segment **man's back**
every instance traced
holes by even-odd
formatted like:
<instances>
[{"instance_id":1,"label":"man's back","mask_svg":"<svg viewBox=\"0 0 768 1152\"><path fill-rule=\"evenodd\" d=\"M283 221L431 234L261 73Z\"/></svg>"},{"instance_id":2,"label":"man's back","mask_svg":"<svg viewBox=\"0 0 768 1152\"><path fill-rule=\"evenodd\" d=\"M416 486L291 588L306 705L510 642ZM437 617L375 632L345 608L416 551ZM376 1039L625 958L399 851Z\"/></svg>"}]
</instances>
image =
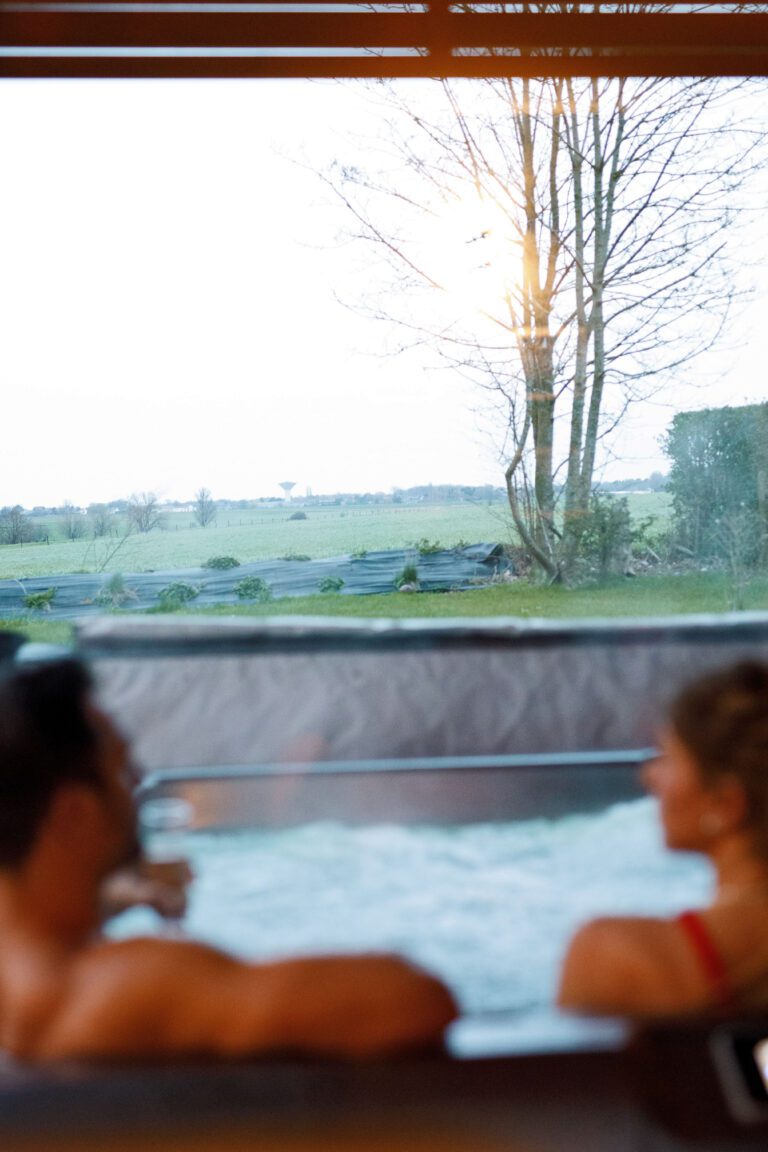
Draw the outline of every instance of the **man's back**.
<instances>
[{"instance_id":1,"label":"man's back","mask_svg":"<svg viewBox=\"0 0 768 1152\"><path fill-rule=\"evenodd\" d=\"M11 929L0 946L0 1044L15 1055L30 1060L148 1058L196 1055L231 1057L281 1051L360 1059L435 1041L455 1015L453 1000L437 980L392 955L310 957L257 965L245 964L204 945L185 941L139 938L116 942L99 940L67 953L49 944L19 937Z\"/></svg>"}]
</instances>

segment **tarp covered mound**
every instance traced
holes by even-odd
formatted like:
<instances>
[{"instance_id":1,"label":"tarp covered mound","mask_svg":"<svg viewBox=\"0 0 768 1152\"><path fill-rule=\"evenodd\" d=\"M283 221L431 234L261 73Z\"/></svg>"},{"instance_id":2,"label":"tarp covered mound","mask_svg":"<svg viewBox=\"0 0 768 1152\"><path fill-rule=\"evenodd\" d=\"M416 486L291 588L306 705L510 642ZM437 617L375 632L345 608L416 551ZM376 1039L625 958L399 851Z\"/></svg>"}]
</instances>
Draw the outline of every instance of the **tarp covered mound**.
<instances>
[{"instance_id":1,"label":"tarp covered mound","mask_svg":"<svg viewBox=\"0 0 768 1152\"><path fill-rule=\"evenodd\" d=\"M395 592L395 582L408 563L416 566L419 588L426 591L465 590L486 583L495 576L512 570L500 544L483 543L461 548L422 555L410 550L373 551L360 558L345 556L315 560L269 560L246 564L224 571L194 568L122 574L129 595L113 606L129 611L144 611L161 603L160 593L174 583L184 582L201 589L192 602L195 606L246 603L235 591L236 584L248 576L259 577L269 585L275 598L311 595L320 592L323 579L334 578L344 581L339 594L352 595ZM17 617L26 613L25 595L56 589L46 615L62 619L100 613L111 606L98 601L110 578L109 573L60 575L0 581L0 617Z\"/></svg>"}]
</instances>

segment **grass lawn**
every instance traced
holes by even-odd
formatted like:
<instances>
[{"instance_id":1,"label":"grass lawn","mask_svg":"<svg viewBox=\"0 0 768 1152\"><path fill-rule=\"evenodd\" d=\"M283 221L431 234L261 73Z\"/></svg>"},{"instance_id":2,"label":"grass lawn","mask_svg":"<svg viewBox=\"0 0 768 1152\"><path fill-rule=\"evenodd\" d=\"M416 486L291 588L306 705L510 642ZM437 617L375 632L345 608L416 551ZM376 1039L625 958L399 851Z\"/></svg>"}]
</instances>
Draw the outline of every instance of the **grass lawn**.
<instances>
[{"instance_id":1,"label":"grass lawn","mask_svg":"<svg viewBox=\"0 0 768 1152\"><path fill-rule=\"evenodd\" d=\"M538 618L643 617L693 613L720 613L729 609L728 588L724 575L715 573L673 575L645 575L632 579L617 579L595 586L578 588L542 587L521 583L460 592L358 596L331 594L279 599L260 605L226 606L206 611L207 615L230 616L314 615L323 616L413 618L486 617L505 616L532 619ZM72 635L67 622L48 621L39 616L0 621L0 627L24 632L30 640L65 644ZM768 576L753 579L745 590L743 605L746 610L768 610Z\"/></svg>"},{"instance_id":2,"label":"grass lawn","mask_svg":"<svg viewBox=\"0 0 768 1152\"><path fill-rule=\"evenodd\" d=\"M0 630L23 633L28 641L34 642L58 644L68 644L72 642L72 628L70 622L48 620L43 617L33 618L29 616L16 618L0 619Z\"/></svg>"},{"instance_id":3,"label":"grass lawn","mask_svg":"<svg viewBox=\"0 0 768 1152\"><path fill-rule=\"evenodd\" d=\"M534 618L644 617L694 613L720 613L728 610L727 587L722 574L706 573L675 576L646 575L633 579L616 579L599 585L574 589L538 586L522 583L458 592L358 596L330 594L274 600L263 605L224 607L205 614L226 615L307 615L412 618L495 616ZM748 610L768 610L768 577L753 580L744 593L744 608Z\"/></svg>"}]
</instances>

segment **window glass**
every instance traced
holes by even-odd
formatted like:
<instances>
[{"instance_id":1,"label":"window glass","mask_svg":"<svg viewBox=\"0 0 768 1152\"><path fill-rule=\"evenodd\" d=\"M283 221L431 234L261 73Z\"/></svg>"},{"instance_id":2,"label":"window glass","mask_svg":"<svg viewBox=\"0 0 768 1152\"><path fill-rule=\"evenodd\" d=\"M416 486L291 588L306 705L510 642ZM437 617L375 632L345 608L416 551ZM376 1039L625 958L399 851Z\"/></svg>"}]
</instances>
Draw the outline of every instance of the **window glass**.
<instances>
[{"instance_id":1,"label":"window glass","mask_svg":"<svg viewBox=\"0 0 768 1152\"><path fill-rule=\"evenodd\" d=\"M6 82L0 90L2 151L0 308L6 429L0 497L0 618L44 631L78 615L108 611L220 611L387 615L621 616L757 608L765 605L766 448L764 282L765 124L761 82L655 80L546 82L88 81Z\"/></svg>"},{"instance_id":2,"label":"window glass","mask_svg":"<svg viewBox=\"0 0 768 1152\"><path fill-rule=\"evenodd\" d=\"M765 388L765 103L762 83L642 81L596 83L119 82L7 83L0 88L0 141L6 172L0 187L0 309L5 431L0 486L0 624L61 640L72 618L102 613L183 612L394 616L617 617L765 608L768 422ZM703 898L709 878L699 863L663 856L652 802L632 797L599 810L516 819L513 806L493 819L419 829L313 823L284 830L189 834L200 880L190 914L190 930L246 954L351 947L398 948L443 972L470 1012L536 1013L550 1002L564 943L578 921L603 911L669 913Z\"/></svg>"}]
</instances>

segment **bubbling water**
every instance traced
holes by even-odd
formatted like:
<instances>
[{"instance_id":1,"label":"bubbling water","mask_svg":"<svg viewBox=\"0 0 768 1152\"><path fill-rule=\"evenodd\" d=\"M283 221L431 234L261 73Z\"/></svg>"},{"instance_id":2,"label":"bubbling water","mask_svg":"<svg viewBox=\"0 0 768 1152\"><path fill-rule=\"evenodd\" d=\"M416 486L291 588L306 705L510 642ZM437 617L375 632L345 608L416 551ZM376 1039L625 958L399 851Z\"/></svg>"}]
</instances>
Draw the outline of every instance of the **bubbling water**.
<instances>
[{"instance_id":1,"label":"bubbling water","mask_svg":"<svg viewBox=\"0 0 768 1152\"><path fill-rule=\"evenodd\" d=\"M582 920L601 914L670 914L707 900L710 871L701 859L667 853L660 843L653 801L641 800L614 806L598 814L448 827L389 825L348 826L327 822L279 830L249 830L187 833L186 849L196 875L187 921L188 933L246 958L261 959L300 953L375 950L398 950L439 973L456 992L464 1012L527 1012L545 1007L552 1001L559 963L568 937ZM152 928L152 914L134 910L112 923L111 934L122 937Z\"/></svg>"}]
</instances>

